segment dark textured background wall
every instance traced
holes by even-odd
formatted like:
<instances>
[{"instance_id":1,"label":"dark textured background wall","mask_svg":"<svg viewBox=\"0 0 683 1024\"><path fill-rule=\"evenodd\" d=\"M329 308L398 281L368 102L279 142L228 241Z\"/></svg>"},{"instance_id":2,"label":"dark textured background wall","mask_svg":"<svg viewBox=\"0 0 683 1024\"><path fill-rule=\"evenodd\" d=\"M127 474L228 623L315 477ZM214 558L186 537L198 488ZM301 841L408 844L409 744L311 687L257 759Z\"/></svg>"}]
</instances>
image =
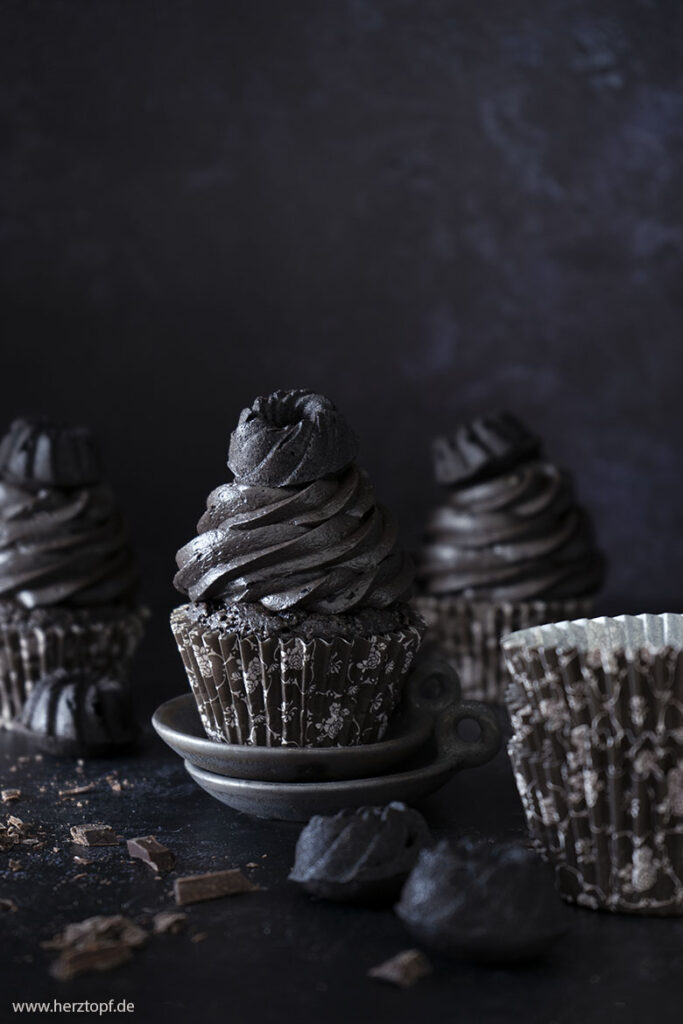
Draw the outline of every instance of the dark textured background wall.
<instances>
[{"instance_id":1,"label":"dark textured background wall","mask_svg":"<svg viewBox=\"0 0 683 1024\"><path fill-rule=\"evenodd\" d=\"M4 0L2 7L2 357L0 379L1 418L39 409L95 424L142 553L149 597L159 609L155 631L164 636L175 547L189 538L209 488L223 479L228 436L239 410L255 395L279 386L307 386L328 392L346 412L362 437L362 456L384 500L399 512L411 541L432 495L428 454L429 435L474 414L503 406L516 410L546 437L548 452L572 467L613 564L603 607L611 611L680 608L683 570L681 452L683 264L683 4L650 0L482 0L476 3L409 0L166 2Z\"/></svg>"}]
</instances>

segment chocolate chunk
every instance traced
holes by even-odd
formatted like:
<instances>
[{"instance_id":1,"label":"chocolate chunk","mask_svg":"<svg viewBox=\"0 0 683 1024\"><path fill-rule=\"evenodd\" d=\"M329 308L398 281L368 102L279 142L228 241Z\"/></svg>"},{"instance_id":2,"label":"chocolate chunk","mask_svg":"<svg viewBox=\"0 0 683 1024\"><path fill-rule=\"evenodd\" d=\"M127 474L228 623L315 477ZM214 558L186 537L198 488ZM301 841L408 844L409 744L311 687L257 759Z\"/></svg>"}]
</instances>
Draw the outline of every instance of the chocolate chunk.
<instances>
[{"instance_id":1,"label":"chocolate chunk","mask_svg":"<svg viewBox=\"0 0 683 1024\"><path fill-rule=\"evenodd\" d=\"M96 916L67 926L63 932L50 941L42 943L43 948L61 950L60 955L51 968L51 974L59 980L68 980L86 972L108 970L128 961L131 957L131 951L145 944L148 938L148 933L132 921L121 915L108 916Z\"/></svg>"},{"instance_id":2,"label":"chocolate chunk","mask_svg":"<svg viewBox=\"0 0 683 1024\"><path fill-rule=\"evenodd\" d=\"M0 913L9 912L16 912L18 909L17 905L13 899L9 898L0 898Z\"/></svg>"},{"instance_id":3,"label":"chocolate chunk","mask_svg":"<svg viewBox=\"0 0 683 1024\"><path fill-rule=\"evenodd\" d=\"M70 831L73 842L79 845L90 846L105 846L118 845L119 840L115 832L110 826L100 823L94 823L92 824L77 825L71 827Z\"/></svg>"},{"instance_id":4,"label":"chocolate chunk","mask_svg":"<svg viewBox=\"0 0 683 1024\"><path fill-rule=\"evenodd\" d=\"M127 840L127 849L131 858L139 859L160 873L164 873L173 869L175 862L175 856L173 852L158 842L154 836L150 835Z\"/></svg>"},{"instance_id":5,"label":"chocolate chunk","mask_svg":"<svg viewBox=\"0 0 683 1024\"><path fill-rule=\"evenodd\" d=\"M255 891L259 888L246 878L239 869L230 869L200 875L186 876L176 879L174 885L175 900L179 906L201 901Z\"/></svg>"},{"instance_id":6,"label":"chocolate chunk","mask_svg":"<svg viewBox=\"0 0 683 1024\"><path fill-rule=\"evenodd\" d=\"M402 892L396 913L419 941L445 954L459 958L502 963L527 960L542 954L568 930L569 917L554 888L552 871L535 852L517 842L499 842L467 837L451 847L445 840L433 849L423 850Z\"/></svg>"},{"instance_id":7,"label":"chocolate chunk","mask_svg":"<svg viewBox=\"0 0 683 1024\"><path fill-rule=\"evenodd\" d=\"M185 929L187 922L187 916L185 913L172 911L165 911L157 913L153 919L153 930L155 934L177 934Z\"/></svg>"},{"instance_id":8,"label":"chocolate chunk","mask_svg":"<svg viewBox=\"0 0 683 1024\"><path fill-rule=\"evenodd\" d=\"M397 898L403 883L416 862L420 849L432 840L429 830L421 814L395 801L385 807L370 807L344 811L332 816L314 816L302 831L297 842L294 866L289 876L290 880L299 884L308 892L321 898L342 902L367 903L391 902Z\"/></svg>"},{"instance_id":9,"label":"chocolate chunk","mask_svg":"<svg viewBox=\"0 0 683 1024\"><path fill-rule=\"evenodd\" d=\"M402 988L409 988L422 978L432 973L432 967L427 958L419 950L411 949L399 953L394 957L371 969L367 972L369 977L390 983Z\"/></svg>"},{"instance_id":10,"label":"chocolate chunk","mask_svg":"<svg viewBox=\"0 0 683 1024\"><path fill-rule=\"evenodd\" d=\"M13 801L18 800L21 796L21 790L17 789L2 789L0 792L0 796L2 803L6 804Z\"/></svg>"},{"instance_id":11,"label":"chocolate chunk","mask_svg":"<svg viewBox=\"0 0 683 1024\"><path fill-rule=\"evenodd\" d=\"M131 950L125 945L112 945L99 947L69 950L65 950L52 965L50 972L55 979L64 981L72 979L84 973L109 970L119 966L131 959Z\"/></svg>"}]
</instances>

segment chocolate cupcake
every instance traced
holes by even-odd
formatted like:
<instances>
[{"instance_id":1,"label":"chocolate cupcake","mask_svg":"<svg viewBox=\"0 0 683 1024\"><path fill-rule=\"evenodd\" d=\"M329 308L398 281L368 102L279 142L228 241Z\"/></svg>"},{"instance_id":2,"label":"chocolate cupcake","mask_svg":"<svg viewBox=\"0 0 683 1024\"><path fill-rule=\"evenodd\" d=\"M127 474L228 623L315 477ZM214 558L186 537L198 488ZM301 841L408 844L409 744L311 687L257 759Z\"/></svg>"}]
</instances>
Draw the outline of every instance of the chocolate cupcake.
<instances>
[{"instance_id":1,"label":"chocolate cupcake","mask_svg":"<svg viewBox=\"0 0 683 1024\"><path fill-rule=\"evenodd\" d=\"M243 411L230 442L228 465L235 477L210 493L195 539L178 551L175 586L191 600L172 613L171 624L207 736L238 744L310 746L352 745L380 740L399 699L403 681L421 641L424 624L405 602L413 583L411 558L400 548L395 521L376 500L369 478L354 462L357 446L353 433L329 399L297 389L260 398Z\"/></svg>"},{"instance_id":2,"label":"chocolate cupcake","mask_svg":"<svg viewBox=\"0 0 683 1024\"><path fill-rule=\"evenodd\" d=\"M123 679L129 661L141 638L145 613L136 603L137 573L128 538L110 490L102 481L99 456L92 436L86 428L65 426L42 419L15 420L0 445L0 723L9 727L17 720L35 682L59 670L91 670Z\"/></svg>"},{"instance_id":3,"label":"chocolate cupcake","mask_svg":"<svg viewBox=\"0 0 683 1024\"><path fill-rule=\"evenodd\" d=\"M429 515L416 569L420 593L415 605L428 624L430 641L450 659L460 674L466 696L502 702L508 677L498 641L503 634L531 625L588 614L604 576L605 562L595 545L591 523L585 510L577 502L569 474L543 458L540 441L514 416L504 413L462 425L451 438L436 438L433 447L436 480L448 489L445 500Z\"/></svg>"},{"instance_id":4,"label":"chocolate cupcake","mask_svg":"<svg viewBox=\"0 0 683 1024\"><path fill-rule=\"evenodd\" d=\"M554 867L560 892L568 899L586 907L649 914L683 914L683 615L666 614L626 616L550 624L516 632L502 640L512 678L507 697L514 732L508 747L529 829L535 844Z\"/></svg>"}]
</instances>

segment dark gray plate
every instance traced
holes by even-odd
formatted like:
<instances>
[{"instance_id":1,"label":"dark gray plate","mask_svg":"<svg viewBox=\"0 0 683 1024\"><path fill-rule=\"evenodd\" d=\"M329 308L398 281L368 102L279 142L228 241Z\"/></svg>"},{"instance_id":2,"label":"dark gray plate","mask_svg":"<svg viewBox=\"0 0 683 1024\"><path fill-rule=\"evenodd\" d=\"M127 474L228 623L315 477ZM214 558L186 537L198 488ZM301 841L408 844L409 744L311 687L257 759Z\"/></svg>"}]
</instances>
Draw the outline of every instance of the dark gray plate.
<instances>
[{"instance_id":1,"label":"dark gray plate","mask_svg":"<svg viewBox=\"0 0 683 1024\"><path fill-rule=\"evenodd\" d=\"M181 695L162 704L153 715L152 723L159 736L182 758L198 768L231 778L283 782L342 780L380 775L411 756L423 746L433 731L435 718L461 698L458 678L447 663L432 658L418 665L407 683L403 707L392 721L385 739L376 743L352 747L328 747L310 748L249 746L217 742L206 737L192 694Z\"/></svg>"},{"instance_id":2,"label":"dark gray plate","mask_svg":"<svg viewBox=\"0 0 683 1024\"><path fill-rule=\"evenodd\" d=\"M440 788L459 770L484 763L492 758L500 747L501 735L497 717L492 710L477 702L466 701L447 709L439 719L435 736L436 742L430 742L415 756L410 767L384 776L340 781L291 783L258 781L230 778L201 769L185 760L185 768L198 785L216 799L234 809L259 818L299 821L305 821L315 814L332 814L344 808L383 804L397 799L412 804ZM463 719L473 719L480 727L480 737L475 741L462 740L457 734L457 726Z\"/></svg>"}]
</instances>

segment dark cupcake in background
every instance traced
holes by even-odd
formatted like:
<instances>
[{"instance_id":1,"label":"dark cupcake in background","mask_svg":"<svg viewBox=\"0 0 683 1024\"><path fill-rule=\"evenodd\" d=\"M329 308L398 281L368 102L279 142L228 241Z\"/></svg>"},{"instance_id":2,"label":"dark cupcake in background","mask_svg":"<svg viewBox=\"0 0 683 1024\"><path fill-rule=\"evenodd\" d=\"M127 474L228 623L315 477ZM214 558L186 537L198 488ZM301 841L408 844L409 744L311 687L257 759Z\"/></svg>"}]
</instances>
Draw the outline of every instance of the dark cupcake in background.
<instances>
[{"instance_id":1,"label":"dark cupcake in background","mask_svg":"<svg viewBox=\"0 0 683 1024\"><path fill-rule=\"evenodd\" d=\"M128 536L110 489L103 481L99 456L93 437L87 428L66 426L43 419L22 419L14 421L0 444L0 723L11 728L22 714L33 687L40 680L60 670L89 671L124 681L130 659L141 640L146 613L136 602L138 575Z\"/></svg>"},{"instance_id":2,"label":"dark cupcake in background","mask_svg":"<svg viewBox=\"0 0 683 1024\"><path fill-rule=\"evenodd\" d=\"M596 546L589 516L576 499L570 475L544 458L541 442L515 417L505 412L463 424L451 437L435 439L433 449L436 481L447 489L442 502L429 516L416 566L420 595L414 604L429 626L428 640L450 659L459 672L466 696L502 702L508 677L498 640L508 632L546 622L587 616L605 573L605 561Z\"/></svg>"},{"instance_id":3,"label":"dark cupcake in background","mask_svg":"<svg viewBox=\"0 0 683 1024\"><path fill-rule=\"evenodd\" d=\"M178 551L175 585L190 601L173 612L171 624L207 736L240 745L340 746L374 742L382 737L400 697L402 684L421 641L424 625L406 602L413 584L413 562L400 546L396 522L377 501L368 476L356 465L357 439L328 398L296 389L258 398L241 415L230 442L228 465L235 479L211 492L195 539Z\"/></svg>"}]
</instances>

